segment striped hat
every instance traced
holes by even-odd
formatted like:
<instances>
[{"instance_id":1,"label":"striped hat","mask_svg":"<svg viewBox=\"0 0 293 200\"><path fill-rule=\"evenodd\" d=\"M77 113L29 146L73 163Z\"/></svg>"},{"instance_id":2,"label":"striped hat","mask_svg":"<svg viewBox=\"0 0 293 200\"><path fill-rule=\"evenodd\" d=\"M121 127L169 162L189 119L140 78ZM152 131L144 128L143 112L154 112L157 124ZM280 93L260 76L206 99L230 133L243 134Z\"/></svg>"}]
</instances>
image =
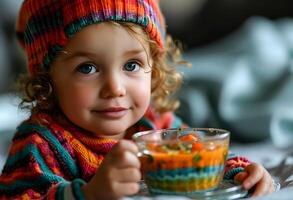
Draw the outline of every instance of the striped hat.
<instances>
[{"instance_id":1,"label":"striped hat","mask_svg":"<svg viewBox=\"0 0 293 200\"><path fill-rule=\"evenodd\" d=\"M61 51L71 37L77 32L86 26L97 23L111 20L112 21L132 22L141 25L153 40L162 48L165 35L165 23L158 4L158 0L24 0L20 10L16 26L17 38L27 54L28 60L28 70L32 76L41 70L48 69L53 60L59 51Z\"/></svg>"}]
</instances>

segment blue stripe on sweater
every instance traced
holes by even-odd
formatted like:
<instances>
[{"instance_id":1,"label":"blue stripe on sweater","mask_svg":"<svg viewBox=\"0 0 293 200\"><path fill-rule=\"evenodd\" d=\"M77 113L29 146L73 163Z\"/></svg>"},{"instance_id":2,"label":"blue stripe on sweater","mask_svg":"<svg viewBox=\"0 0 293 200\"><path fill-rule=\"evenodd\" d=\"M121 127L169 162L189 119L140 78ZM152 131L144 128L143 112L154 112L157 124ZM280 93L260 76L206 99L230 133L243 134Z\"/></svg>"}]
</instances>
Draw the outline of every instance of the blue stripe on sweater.
<instances>
[{"instance_id":1,"label":"blue stripe on sweater","mask_svg":"<svg viewBox=\"0 0 293 200\"><path fill-rule=\"evenodd\" d=\"M55 199L62 200L64 200L64 191L65 187L66 187L71 183L62 183L59 185L58 186L57 190L55 194Z\"/></svg>"},{"instance_id":2,"label":"blue stripe on sweater","mask_svg":"<svg viewBox=\"0 0 293 200\"><path fill-rule=\"evenodd\" d=\"M33 179L18 180L15 181L11 184L4 184L0 183L0 194L6 193L5 194L13 195L15 192L16 191L23 191L30 188L39 188L42 190L47 189L44 187L48 187L52 185L52 183L57 183L62 181L64 182L65 181L64 179L53 174L49 174L47 173L42 175L38 177L32 177Z\"/></svg>"},{"instance_id":3,"label":"blue stripe on sweater","mask_svg":"<svg viewBox=\"0 0 293 200\"><path fill-rule=\"evenodd\" d=\"M47 141L49 142L51 148L57 151L56 154L57 158L61 161L59 162L65 165L62 166L69 170L69 172L72 176L73 177L79 177L79 171L74 160L72 158L68 151L62 146L57 138L52 134L50 130L45 127L39 125L29 124L22 124L22 125L18 127L18 131L21 132L25 133L38 132L40 135L42 137Z\"/></svg>"},{"instance_id":4,"label":"blue stripe on sweater","mask_svg":"<svg viewBox=\"0 0 293 200\"><path fill-rule=\"evenodd\" d=\"M44 173L52 173L50 169L49 169L39 151L35 145L33 144L29 144L31 145L28 145L23 149L19 152L13 155L8 157L5 166L5 168L9 168L9 171L17 166L18 163L22 163L23 158L24 159L31 154L35 159L36 157L36 161L40 166L41 168Z\"/></svg>"}]
</instances>

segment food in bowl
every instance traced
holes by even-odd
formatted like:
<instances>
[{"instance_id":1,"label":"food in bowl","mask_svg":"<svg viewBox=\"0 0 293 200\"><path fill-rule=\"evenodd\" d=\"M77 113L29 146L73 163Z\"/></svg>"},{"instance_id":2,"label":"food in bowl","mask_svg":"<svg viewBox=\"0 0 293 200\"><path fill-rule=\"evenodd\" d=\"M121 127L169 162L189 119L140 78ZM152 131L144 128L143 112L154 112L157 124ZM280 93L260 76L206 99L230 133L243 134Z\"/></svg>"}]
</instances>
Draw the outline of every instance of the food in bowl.
<instances>
[{"instance_id":1,"label":"food in bowl","mask_svg":"<svg viewBox=\"0 0 293 200\"><path fill-rule=\"evenodd\" d=\"M217 188L223 176L224 170L224 165L227 157L229 146L229 138L230 134L227 130L208 128L186 128L182 129L169 129L145 131L136 133L133 137L139 148L139 155L142 165L143 178L148 187L149 192L153 194L179 194L177 195L191 194L208 191Z\"/></svg>"}]
</instances>

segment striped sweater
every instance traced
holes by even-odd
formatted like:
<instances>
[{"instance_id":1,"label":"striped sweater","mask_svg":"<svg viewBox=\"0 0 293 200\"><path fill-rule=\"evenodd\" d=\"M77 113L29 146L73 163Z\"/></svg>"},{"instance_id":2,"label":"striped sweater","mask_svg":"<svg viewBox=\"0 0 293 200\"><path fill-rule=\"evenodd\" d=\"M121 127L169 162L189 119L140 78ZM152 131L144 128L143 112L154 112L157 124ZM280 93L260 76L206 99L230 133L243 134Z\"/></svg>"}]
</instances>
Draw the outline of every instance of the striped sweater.
<instances>
[{"instance_id":1,"label":"striped sweater","mask_svg":"<svg viewBox=\"0 0 293 200\"><path fill-rule=\"evenodd\" d=\"M104 157L111 149L115 145L117 141L110 139L95 138L91 137L89 133L74 126L62 126L50 116L42 113L32 116L18 127L10 148L9 154L0 177L0 200L5 199L66 199L66 197L78 199L83 199L82 194L80 191L80 185L90 180L101 163ZM180 119L176 117L173 113L166 113L162 115L156 115L150 108L143 118L127 131L127 136L131 136L135 132L145 130L167 128L176 128L184 126ZM226 174L232 175L236 171L234 165L237 169L241 166L234 157L230 162L229 168Z\"/></svg>"}]
</instances>

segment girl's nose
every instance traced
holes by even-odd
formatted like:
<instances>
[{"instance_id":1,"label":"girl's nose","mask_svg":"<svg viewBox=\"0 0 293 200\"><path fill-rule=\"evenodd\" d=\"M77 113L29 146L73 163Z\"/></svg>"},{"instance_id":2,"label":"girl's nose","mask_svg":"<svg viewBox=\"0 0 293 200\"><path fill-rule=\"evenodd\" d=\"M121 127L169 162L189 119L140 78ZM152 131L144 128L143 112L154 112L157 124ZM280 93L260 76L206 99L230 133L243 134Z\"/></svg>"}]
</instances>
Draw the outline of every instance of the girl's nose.
<instances>
[{"instance_id":1,"label":"girl's nose","mask_svg":"<svg viewBox=\"0 0 293 200\"><path fill-rule=\"evenodd\" d=\"M116 75L112 75L108 77L105 78L104 81L100 94L102 98L108 98L121 97L126 95L126 89L124 84L125 84L122 77L118 77L120 76L117 74Z\"/></svg>"}]
</instances>

